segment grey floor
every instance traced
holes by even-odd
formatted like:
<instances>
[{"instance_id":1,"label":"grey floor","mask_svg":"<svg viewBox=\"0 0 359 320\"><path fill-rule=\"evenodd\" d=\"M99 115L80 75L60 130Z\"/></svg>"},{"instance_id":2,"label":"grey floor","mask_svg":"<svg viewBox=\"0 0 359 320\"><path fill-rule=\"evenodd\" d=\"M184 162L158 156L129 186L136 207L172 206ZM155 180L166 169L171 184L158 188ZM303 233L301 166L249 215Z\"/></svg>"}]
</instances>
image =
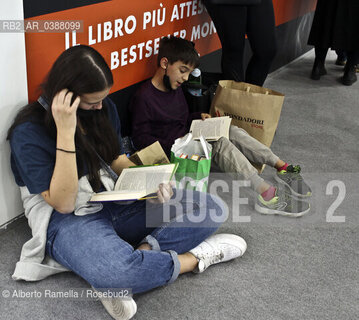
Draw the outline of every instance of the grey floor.
<instances>
[{"instance_id":1,"label":"grey floor","mask_svg":"<svg viewBox=\"0 0 359 320\"><path fill-rule=\"evenodd\" d=\"M280 122L272 147L275 153L289 162L301 164L305 178L312 187L311 213L298 219L273 216L262 216L253 210L253 193L247 190L242 191L241 197L249 197L249 203L232 208L232 193L224 193L223 197L229 205L231 212L229 219L221 226L220 232L240 234L248 242L248 250L242 258L211 267L200 275L184 274L173 284L134 297L139 308L134 320L163 319L232 319L256 320L289 319L325 319L346 320L359 318L359 214L359 150L358 146L359 128L359 82L348 88L338 82L343 68L334 65L335 54L331 54L327 61L328 74L319 81L313 81L308 78L314 56L310 53L269 76L266 87L283 92L286 96ZM0 294L0 319L111 319L99 301L72 299L5 298ZM1 259L0 264L0 290L31 292L49 289L53 291L68 291L74 288L90 288L87 283L72 273L65 273L54 276L37 283L16 282L10 279L22 245L30 236L30 230L25 221L21 220L0 234ZM266 179L273 180L273 169L267 167L263 174ZM237 222L246 219L237 215L249 216L251 222Z\"/></svg>"}]
</instances>

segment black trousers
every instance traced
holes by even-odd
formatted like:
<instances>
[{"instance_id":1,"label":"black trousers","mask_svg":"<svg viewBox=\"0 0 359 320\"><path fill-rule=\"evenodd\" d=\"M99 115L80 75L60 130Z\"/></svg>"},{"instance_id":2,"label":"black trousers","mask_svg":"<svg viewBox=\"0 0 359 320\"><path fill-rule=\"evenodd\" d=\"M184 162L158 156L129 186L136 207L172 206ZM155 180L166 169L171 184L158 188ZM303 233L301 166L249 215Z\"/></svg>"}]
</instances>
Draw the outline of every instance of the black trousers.
<instances>
[{"instance_id":1,"label":"black trousers","mask_svg":"<svg viewBox=\"0 0 359 320\"><path fill-rule=\"evenodd\" d=\"M347 65L346 63L347 68L352 68L359 63L359 51L342 51L346 53L347 59ZM330 48L321 48L316 46L315 48L315 52L316 60L317 60L322 63L326 62L325 61L326 56L329 49Z\"/></svg>"},{"instance_id":2,"label":"black trousers","mask_svg":"<svg viewBox=\"0 0 359 320\"><path fill-rule=\"evenodd\" d=\"M268 74L273 59L276 53L275 21L272 0L262 0L261 4L252 6L220 5L212 5L204 1L208 12L214 23L222 45L222 72L225 79L239 81L243 81L262 86ZM243 59L246 33L253 53L245 72L244 70Z\"/></svg>"}]
</instances>

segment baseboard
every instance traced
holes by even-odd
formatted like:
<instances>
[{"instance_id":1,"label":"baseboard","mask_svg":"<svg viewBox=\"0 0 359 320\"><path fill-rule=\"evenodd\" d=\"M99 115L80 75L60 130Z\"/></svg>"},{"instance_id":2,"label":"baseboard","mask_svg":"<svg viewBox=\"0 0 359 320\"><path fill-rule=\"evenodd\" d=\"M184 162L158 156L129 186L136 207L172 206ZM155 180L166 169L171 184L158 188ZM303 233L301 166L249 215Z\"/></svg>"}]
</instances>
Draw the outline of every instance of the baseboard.
<instances>
[{"instance_id":1,"label":"baseboard","mask_svg":"<svg viewBox=\"0 0 359 320\"><path fill-rule=\"evenodd\" d=\"M291 65L307 57L308 56L313 55L314 49L312 49L303 54L287 64L275 70L268 75L268 79L269 79L275 76L282 71L287 68Z\"/></svg>"},{"instance_id":2,"label":"baseboard","mask_svg":"<svg viewBox=\"0 0 359 320\"><path fill-rule=\"evenodd\" d=\"M0 226L0 235L6 232L7 231L12 229L16 227L26 219L24 213L23 213L9 221L4 224Z\"/></svg>"}]
</instances>

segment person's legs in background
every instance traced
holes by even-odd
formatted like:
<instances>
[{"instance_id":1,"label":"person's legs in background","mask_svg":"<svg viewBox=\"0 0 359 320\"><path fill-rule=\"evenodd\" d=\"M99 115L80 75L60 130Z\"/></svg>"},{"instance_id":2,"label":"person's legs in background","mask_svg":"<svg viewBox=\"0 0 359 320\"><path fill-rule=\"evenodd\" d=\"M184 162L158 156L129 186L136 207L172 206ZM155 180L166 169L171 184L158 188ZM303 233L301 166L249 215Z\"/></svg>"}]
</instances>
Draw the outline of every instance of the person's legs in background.
<instances>
[{"instance_id":1,"label":"person's legs in background","mask_svg":"<svg viewBox=\"0 0 359 320\"><path fill-rule=\"evenodd\" d=\"M247 9L245 6L229 5L214 5L205 3L208 12L215 25L222 47L222 58L221 62L223 78L227 80L244 81L245 79L244 74L243 59L245 43L245 33L247 21Z\"/></svg>"},{"instance_id":2,"label":"person's legs in background","mask_svg":"<svg viewBox=\"0 0 359 320\"><path fill-rule=\"evenodd\" d=\"M355 51L352 51L347 53L348 59L347 57L347 62L344 68L344 74L342 78L342 83L345 85L349 86L356 82L357 80L356 72L358 60L359 60L359 52Z\"/></svg>"},{"instance_id":3,"label":"person's legs in background","mask_svg":"<svg viewBox=\"0 0 359 320\"><path fill-rule=\"evenodd\" d=\"M260 5L247 6L248 10L247 17L247 34L253 54L246 69L245 82L251 83L257 85L262 86L269 72L273 60L276 54L277 49L276 40L276 33L274 12L272 0L262 0Z\"/></svg>"},{"instance_id":4,"label":"person's legs in background","mask_svg":"<svg viewBox=\"0 0 359 320\"><path fill-rule=\"evenodd\" d=\"M315 58L311 74L311 79L316 80L320 80L320 76L328 74L325 68L325 61L327 53L329 48L323 48L315 46Z\"/></svg>"},{"instance_id":5,"label":"person's legs in background","mask_svg":"<svg viewBox=\"0 0 359 320\"><path fill-rule=\"evenodd\" d=\"M343 50L337 49L336 51L335 49L337 56L337 58L335 64L341 66L345 66L347 59L347 55L345 51Z\"/></svg>"}]
</instances>

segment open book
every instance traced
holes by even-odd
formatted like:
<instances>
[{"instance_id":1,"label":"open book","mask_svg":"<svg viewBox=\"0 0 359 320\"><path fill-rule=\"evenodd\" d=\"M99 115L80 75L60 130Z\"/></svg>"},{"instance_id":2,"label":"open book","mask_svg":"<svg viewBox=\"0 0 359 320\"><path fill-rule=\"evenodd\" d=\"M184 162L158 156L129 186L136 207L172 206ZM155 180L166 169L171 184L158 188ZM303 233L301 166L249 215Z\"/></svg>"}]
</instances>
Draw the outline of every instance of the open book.
<instances>
[{"instance_id":1,"label":"open book","mask_svg":"<svg viewBox=\"0 0 359 320\"><path fill-rule=\"evenodd\" d=\"M194 139L198 140L201 135L208 141L216 141L223 136L224 137L229 138L229 130L232 119L228 116L219 117L211 118L203 120L193 120L190 128L190 132L192 133Z\"/></svg>"},{"instance_id":2,"label":"open book","mask_svg":"<svg viewBox=\"0 0 359 320\"><path fill-rule=\"evenodd\" d=\"M93 194L89 201L90 202L119 201L124 200L132 200L145 199L147 195L157 192L160 183L169 183L178 167L178 164L159 164L161 165L141 166L133 167L124 169L116 182L115 186L113 191L106 191Z\"/></svg>"}]
</instances>

